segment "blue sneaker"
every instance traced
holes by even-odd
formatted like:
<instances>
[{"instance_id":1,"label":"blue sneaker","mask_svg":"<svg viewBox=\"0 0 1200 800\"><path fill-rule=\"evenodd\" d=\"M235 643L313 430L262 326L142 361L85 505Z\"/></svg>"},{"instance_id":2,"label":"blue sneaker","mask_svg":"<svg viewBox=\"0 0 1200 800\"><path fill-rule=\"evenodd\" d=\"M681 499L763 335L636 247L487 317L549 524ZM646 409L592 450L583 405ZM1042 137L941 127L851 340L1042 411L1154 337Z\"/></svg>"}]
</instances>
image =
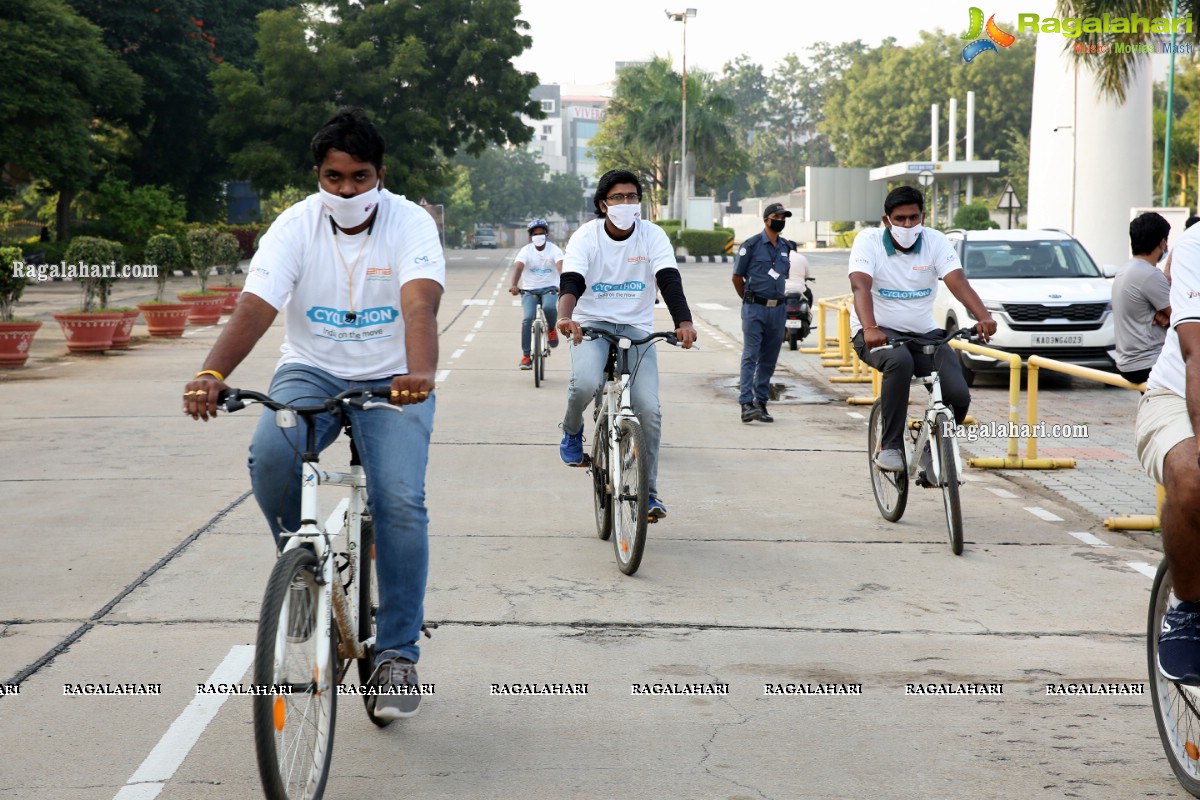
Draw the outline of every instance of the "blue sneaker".
<instances>
[{"instance_id":1,"label":"blue sneaker","mask_svg":"<svg viewBox=\"0 0 1200 800\"><path fill-rule=\"evenodd\" d=\"M576 434L569 434L565 432L560 444L560 457L564 463L570 466L578 466L582 465L584 461L583 440L583 433L582 429Z\"/></svg>"},{"instance_id":2,"label":"blue sneaker","mask_svg":"<svg viewBox=\"0 0 1200 800\"><path fill-rule=\"evenodd\" d=\"M1168 609L1163 618L1158 643L1158 670L1169 680L1190 684L1200 684L1200 602L1181 602L1177 607Z\"/></svg>"},{"instance_id":3,"label":"blue sneaker","mask_svg":"<svg viewBox=\"0 0 1200 800\"><path fill-rule=\"evenodd\" d=\"M661 500L655 495L649 495L648 500L648 521L653 523L667 515L667 509Z\"/></svg>"}]
</instances>

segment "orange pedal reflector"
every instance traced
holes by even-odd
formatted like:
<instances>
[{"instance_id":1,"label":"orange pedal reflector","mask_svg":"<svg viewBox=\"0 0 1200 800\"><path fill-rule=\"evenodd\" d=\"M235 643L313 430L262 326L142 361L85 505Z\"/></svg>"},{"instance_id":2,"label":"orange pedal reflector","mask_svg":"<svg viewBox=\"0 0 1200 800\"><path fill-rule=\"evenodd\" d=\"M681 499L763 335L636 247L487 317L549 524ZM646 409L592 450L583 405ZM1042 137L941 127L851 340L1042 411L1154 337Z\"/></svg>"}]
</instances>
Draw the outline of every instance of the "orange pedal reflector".
<instances>
[{"instance_id":1,"label":"orange pedal reflector","mask_svg":"<svg viewBox=\"0 0 1200 800\"><path fill-rule=\"evenodd\" d=\"M1200 750L1191 740L1185 743L1185 749L1188 755L1193 761L1200 760Z\"/></svg>"},{"instance_id":2,"label":"orange pedal reflector","mask_svg":"<svg viewBox=\"0 0 1200 800\"><path fill-rule=\"evenodd\" d=\"M286 705L283 696L277 696L274 701L273 710L274 726L277 732L282 732L286 718Z\"/></svg>"}]
</instances>

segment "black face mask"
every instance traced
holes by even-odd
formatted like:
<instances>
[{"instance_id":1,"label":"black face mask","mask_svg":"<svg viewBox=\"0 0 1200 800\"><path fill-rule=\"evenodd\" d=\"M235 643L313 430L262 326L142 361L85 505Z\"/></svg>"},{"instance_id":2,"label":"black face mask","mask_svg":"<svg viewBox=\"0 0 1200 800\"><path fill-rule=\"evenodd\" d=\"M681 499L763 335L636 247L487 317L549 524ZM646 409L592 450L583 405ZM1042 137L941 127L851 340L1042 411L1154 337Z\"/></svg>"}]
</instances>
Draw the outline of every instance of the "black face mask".
<instances>
[{"instance_id":1,"label":"black face mask","mask_svg":"<svg viewBox=\"0 0 1200 800\"><path fill-rule=\"evenodd\" d=\"M768 226L770 230L776 233L782 232L784 229L786 224L786 220L775 220L768 220Z\"/></svg>"}]
</instances>

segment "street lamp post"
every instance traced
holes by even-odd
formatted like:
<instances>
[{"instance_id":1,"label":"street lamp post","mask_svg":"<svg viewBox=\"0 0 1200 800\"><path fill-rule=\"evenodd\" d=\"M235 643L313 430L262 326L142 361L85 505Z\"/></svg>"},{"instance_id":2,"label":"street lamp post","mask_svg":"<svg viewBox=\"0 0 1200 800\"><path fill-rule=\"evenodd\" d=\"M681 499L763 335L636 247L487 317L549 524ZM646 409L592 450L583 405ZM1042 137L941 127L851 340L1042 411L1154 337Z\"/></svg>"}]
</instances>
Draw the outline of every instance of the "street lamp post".
<instances>
[{"instance_id":1,"label":"street lamp post","mask_svg":"<svg viewBox=\"0 0 1200 800\"><path fill-rule=\"evenodd\" d=\"M688 17L695 17L697 12L695 8L688 8L682 12L665 11L666 16L673 21L679 21L683 23L682 80L682 111L681 156L678 183L680 222L680 231L687 228L687 165L686 126L687 116L686 112L687 104L686 43L686 25Z\"/></svg>"}]
</instances>

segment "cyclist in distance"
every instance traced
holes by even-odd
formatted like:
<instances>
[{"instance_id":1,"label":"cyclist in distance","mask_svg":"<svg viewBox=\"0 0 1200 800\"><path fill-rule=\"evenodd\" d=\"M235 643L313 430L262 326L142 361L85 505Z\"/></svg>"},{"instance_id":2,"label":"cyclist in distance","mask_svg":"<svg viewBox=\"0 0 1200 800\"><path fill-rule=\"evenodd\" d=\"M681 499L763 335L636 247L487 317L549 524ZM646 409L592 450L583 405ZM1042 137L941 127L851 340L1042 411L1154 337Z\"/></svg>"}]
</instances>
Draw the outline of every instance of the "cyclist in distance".
<instances>
[{"instance_id":1,"label":"cyclist in distance","mask_svg":"<svg viewBox=\"0 0 1200 800\"><path fill-rule=\"evenodd\" d=\"M561 333L572 338L571 372L559 454L563 462L574 467L583 464L583 412L603 386L610 344L602 339L582 341L581 326L594 327L635 339L650 335L654 328L655 285L671 314L678 341L687 349L697 340L673 248L666 233L658 226L640 219L641 183L634 173L624 170L611 170L601 177L593 200L597 218L581 226L568 241L562 272L557 325ZM654 342L636 347L631 354L633 377L630 402L645 436L648 483L648 515L653 521L666 516L666 507L657 494L657 468L661 428L661 410L658 396L659 382Z\"/></svg>"},{"instance_id":2,"label":"cyclist in distance","mask_svg":"<svg viewBox=\"0 0 1200 800\"><path fill-rule=\"evenodd\" d=\"M906 468L902 447L910 383L914 374L929 375L932 363L919 349L902 346L873 353L869 349L885 345L889 338L921 337L938 331L933 319L933 306L939 278L977 321L979 337L985 342L996 331L997 325L966 278L956 252L943 233L923 227L923 195L907 185L893 190L885 197L883 227L861 230L854 240L849 259L849 276L855 302L851 314L852 343L860 359L883 372L881 395L882 434L880 451L874 461L882 471L901 472ZM971 398L956 354L948 344L942 344L933 356L945 402L952 407L957 425L963 424ZM929 447L921 457L926 476L930 473Z\"/></svg>"},{"instance_id":3,"label":"cyclist in distance","mask_svg":"<svg viewBox=\"0 0 1200 800\"><path fill-rule=\"evenodd\" d=\"M377 618L376 668L370 683L383 689L418 685L416 672L428 563L425 475L435 405L434 378L438 355L436 317L445 283L445 260L434 221L423 208L383 188L385 140L361 109L344 109L318 129L310 145L319 190L283 212L263 235L236 311L184 393L184 412L201 421L216 415L218 393L226 388L226 378L247 356L282 309L285 336L269 394L283 404L330 397L350 389L373 386L390 387L391 403L404 407L404 414L349 409L353 435L365 473L370 509L375 527L380 605ZM278 544L281 532L298 530L304 421L290 429L277 428L273 412L264 410L250 445L249 468L254 495ZM404 689L379 695L375 714L384 719L414 716L421 696ZM341 432L331 416L318 416L317 447L327 448Z\"/></svg>"},{"instance_id":4,"label":"cyclist in distance","mask_svg":"<svg viewBox=\"0 0 1200 800\"><path fill-rule=\"evenodd\" d=\"M531 330L538 302L542 304L547 323L549 346L558 347L558 337L556 329L557 311L556 301L564 256L563 252L555 243L548 241L548 224L544 219L538 218L531 221L527 227L531 241L518 252L514 261L514 272L510 293L522 296L523 316L521 337L522 357L518 367L523 370L531 369Z\"/></svg>"}]
</instances>

